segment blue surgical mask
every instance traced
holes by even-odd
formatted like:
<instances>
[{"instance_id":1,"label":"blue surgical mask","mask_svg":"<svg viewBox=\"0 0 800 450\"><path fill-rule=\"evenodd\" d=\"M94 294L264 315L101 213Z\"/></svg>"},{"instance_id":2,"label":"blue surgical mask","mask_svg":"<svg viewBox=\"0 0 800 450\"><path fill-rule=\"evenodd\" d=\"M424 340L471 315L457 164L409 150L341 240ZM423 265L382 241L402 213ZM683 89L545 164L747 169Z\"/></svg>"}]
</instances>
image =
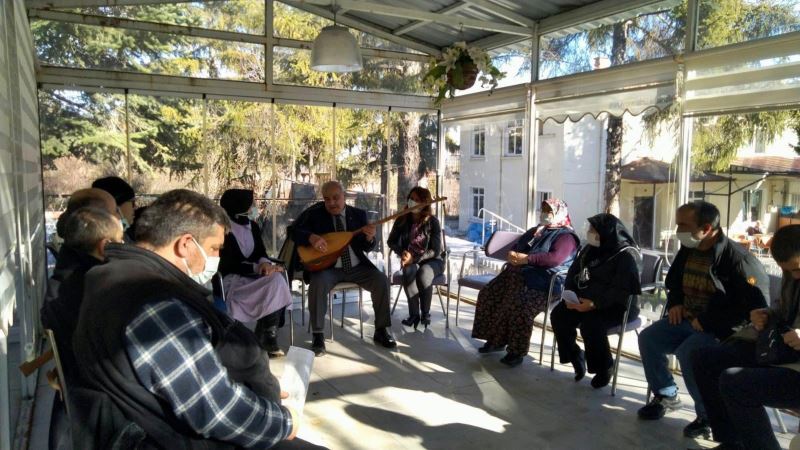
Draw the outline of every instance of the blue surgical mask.
<instances>
[{"instance_id":1,"label":"blue surgical mask","mask_svg":"<svg viewBox=\"0 0 800 450\"><path fill-rule=\"evenodd\" d=\"M200 251L204 259L204 267L203 271L197 274L193 274L188 264L187 260L183 257L183 261L186 267L188 276L200 285L204 285L210 281L217 272L220 260L220 257L211 257L207 256L201 245L192 236L192 240Z\"/></svg>"}]
</instances>

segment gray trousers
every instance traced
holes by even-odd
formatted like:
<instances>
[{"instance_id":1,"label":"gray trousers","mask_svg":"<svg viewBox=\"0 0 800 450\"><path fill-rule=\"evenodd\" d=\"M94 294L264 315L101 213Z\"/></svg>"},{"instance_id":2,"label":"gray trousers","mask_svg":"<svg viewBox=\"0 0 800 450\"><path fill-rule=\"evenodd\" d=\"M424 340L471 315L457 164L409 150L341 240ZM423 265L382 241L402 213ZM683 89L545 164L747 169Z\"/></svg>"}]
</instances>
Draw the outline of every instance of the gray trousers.
<instances>
[{"instance_id":1,"label":"gray trousers","mask_svg":"<svg viewBox=\"0 0 800 450\"><path fill-rule=\"evenodd\" d=\"M357 284L371 294L372 301L375 318L375 329L391 327L390 315L389 282L383 273L373 266L362 262L347 273L342 269L332 268L312 273L309 289L309 307L311 326L314 333L323 333L327 307L328 295L338 282L351 282Z\"/></svg>"},{"instance_id":2,"label":"gray trousers","mask_svg":"<svg viewBox=\"0 0 800 450\"><path fill-rule=\"evenodd\" d=\"M443 273L444 268L443 261L436 259L432 259L419 264L410 264L403 268L402 277L403 285L408 301L409 312L410 316L420 316L420 308L423 315L429 315L433 291L432 284L435 277Z\"/></svg>"}]
</instances>

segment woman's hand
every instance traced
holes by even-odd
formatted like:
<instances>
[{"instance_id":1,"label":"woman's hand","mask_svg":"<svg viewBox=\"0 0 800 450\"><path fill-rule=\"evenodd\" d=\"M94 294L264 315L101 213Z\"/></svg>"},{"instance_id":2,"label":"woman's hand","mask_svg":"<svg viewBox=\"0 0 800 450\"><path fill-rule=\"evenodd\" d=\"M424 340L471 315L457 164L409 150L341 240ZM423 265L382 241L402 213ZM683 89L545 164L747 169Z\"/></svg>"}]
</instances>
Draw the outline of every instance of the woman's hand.
<instances>
[{"instance_id":1,"label":"woman's hand","mask_svg":"<svg viewBox=\"0 0 800 450\"><path fill-rule=\"evenodd\" d=\"M411 253L407 251L403 251L401 255L401 261L400 259L401 265L402 267L406 267L412 263L413 259Z\"/></svg>"},{"instance_id":2,"label":"woman's hand","mask_svg":"<svg viewBox=\"0 0 800 450\"><path fill-rule=\"evenodd\" d=\"M515 266L527 265L528 260L528 255L526 254L513 251L508 252L508 262Z\"/></svg>"},{"instance_id":3,"label":"woman's hand","mask_svg":"<svg viewBox=\"0 0 800 450\"><path fill-rule=\"evenodd\" d=\"M782 335L785 344L786 344L796 351L800 351L800 329L794 329Z\"/></svg>"},{"instance_id":4,"label":"woman's hand","mask_svg":"<svg viewBox=\"0 0 800 450\"><path fill-rule=\"evenodd\" d=\"M760 309L755 309L750 312L750 320L754 328L758 331L762 331L766 326L769 320L768 311L765 307Z\"/></svg>"},{"instance_id":5,"label":"woman's hand","mask_svg":"<svg viewBox=\"0 0 800 450\"><path fill-rule=\"evenodd\" d=\"M579 298L580 304L572 304L565 301L566 308L580 312L587 312L595 309L595 305L591 300L584 298Z\"/></svg>"},{"instance_id":6,"label":"woman's hand","mask_svg":"<svg viewBox=\"0 0 800 450\"><path fill-rule=\"evenodd\" d=\"M264 262L259 265L257 271L259 275L267 276L277 272L282 272L283 268L278 265L274 265Z\"/></svg>"}]
</instances>

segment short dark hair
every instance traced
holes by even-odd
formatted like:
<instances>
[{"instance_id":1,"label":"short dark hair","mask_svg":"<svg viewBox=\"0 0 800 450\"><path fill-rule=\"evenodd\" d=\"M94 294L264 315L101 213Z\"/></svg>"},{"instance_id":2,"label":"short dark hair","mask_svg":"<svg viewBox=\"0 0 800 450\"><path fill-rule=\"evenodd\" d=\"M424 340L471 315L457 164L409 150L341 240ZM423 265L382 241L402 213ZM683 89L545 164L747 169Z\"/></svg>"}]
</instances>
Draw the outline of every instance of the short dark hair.
<instances>
[{"instance_id":1,"label":"short dark hair","mask_svg":"<svg viewBox=\"0 0 800 450\"><path fill-rule=\"evenodd\" d=\"M688 210L694 212L696 220L698 226L702 227L708 224L714 229L720 229L720 213L718 208L714 204L700 200L687 203L679 207L677 211L683 211Z\"/></svg>"},{"instance_id":2,"label":"short dark hair","mask_svg":"<svg viewBox=\"0 0 800 450\"><path fill-rule=\"evenodd\" d=\"M800 255L800 224L795 224L782 227L773 236L770 246L770 250L773 257L779 263L785 262L796 256Z\"/></svg>"},{"instance_id":3,"label":"short dark hair","mask_svg":"<svg viewBox=\"0 0 800 450\"><path fill-rule=\"evenodd\" d=\"M64 225L64 246L72 248L87 253L91 253L96 247L98 243L105 239L113 240L122 227L119 220L103 209L92 207L85 207L72 212L69 216Z\"/></svg>"},{"instance_id":4,"label":"short dark hair","mask_svg":"<svg viewBox=\"0 0 800 450\"><path fill-rule=\"evenodd\" d=\"M76 211L83 208L106 209L106 201L101 197L90 195L73 195L68 201L66 210L59 216L56 225L56 229L57 235L64 239L66 238L66 224L69 220L72 214Z\"/></svg>"},{"instance_id":5,"label":"short dark hair","mask_svg":"<svg viewBox=\"0 0 800 450\"><path fill-rule=\"evenodd\" d=\"M225 211L210 199L198 193L183 189L176 189L163 194L147 208L136 222L135 235L135 240L156 247L162 247L168 244L176 238L187 233L195 237L198 241L204 239L212 234L214 225L221 225L227 233L230 228L230 221Z\"/></svg>"}]
</instances>

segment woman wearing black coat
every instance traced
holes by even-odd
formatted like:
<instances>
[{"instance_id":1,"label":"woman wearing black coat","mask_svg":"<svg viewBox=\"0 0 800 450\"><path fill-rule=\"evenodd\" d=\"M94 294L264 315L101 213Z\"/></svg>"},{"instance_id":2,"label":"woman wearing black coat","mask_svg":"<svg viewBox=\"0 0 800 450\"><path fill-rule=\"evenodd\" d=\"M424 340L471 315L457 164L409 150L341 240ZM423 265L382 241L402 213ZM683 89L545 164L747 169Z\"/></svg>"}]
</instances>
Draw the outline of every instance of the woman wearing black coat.
<instances>
[{"instance_id":1,"label":"woman wearing black coat","mask_svg":"<svg viewBox=\"0 0 800 450\"><path fill-rule=\"evenodd\" d=\"M432 214L431 207L427 206L420 211L403 216L395 222L389 235L387 243L390 249L401 257L403 285L408 301L410 316L402 321L404 325L416 328L420 322L427 328L430 323L430 307L433 293L432 284L433 280L444 272L442 233L440 223ZM430 190L421 187L414 187L407 196L408 207L413 207L418 204L432 201Z\"/></svg>"},{"instance_id":2,"label":"woman wearing black coat","mask_svg":"<svg viewBox=\"0 0 800 450\"><path fill-rule=\"evenodd\" d=\"M641 256L636 243L622 222L614 215L603 213L587 219L590 225L586 238L587 243L571 265L565 283L565 289L573 291L579 299L579 303L573 304L563 301L554 308L551 320L557 343L561 363L571 362L575 370L575 380L578 381L584 377L586 370L597 375L590 382L595 389L607 386L611 378L613 361L607 337L607 330L622 323L630 295L641 293L640 274ZM639 314L638 304L632 302L627 320L634 320ZM585 355L576 342L577 335L576 328L580 328L585 348Z\"/></svg>"}]
</instances>

